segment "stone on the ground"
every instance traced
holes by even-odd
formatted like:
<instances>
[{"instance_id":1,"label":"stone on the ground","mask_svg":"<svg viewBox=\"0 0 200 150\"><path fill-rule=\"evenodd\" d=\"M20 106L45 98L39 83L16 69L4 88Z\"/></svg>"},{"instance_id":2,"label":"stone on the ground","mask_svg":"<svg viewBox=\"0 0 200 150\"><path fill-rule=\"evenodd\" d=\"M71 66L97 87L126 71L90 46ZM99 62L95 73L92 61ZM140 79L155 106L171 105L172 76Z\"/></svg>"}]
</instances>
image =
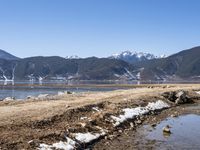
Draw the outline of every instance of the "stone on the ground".
<instances>
[{"instance_id":1,"label":"stone on the ground","mask_svg":"<svg viewBox=\"0 0 200 150\"><path fill-rule=\"evenodd\" d=\"M156 124L151 124L151 127L154 127L152 128L156 127Z\"/></svg>"},{"instance_id":2,"label":"stone on the ground","mask_svg":"<svg viewBox=\"0 0 200 150\"><path fill-rule=\"evenodd\" d=\"M67 94L72 94L72 92L68 91L67 90Z\"/></svg>"},{"instance_id":3,"label":"stone on the ground","mask_svg":"<svg viewBox=\"0 0 200 150\"><path fill-rule=\"evenodd\" d=\"M191 102L189 96L185 93L187 92L181 91L177 93L176 96L177 98L175 102L177 104L182 104Z\"/></svg>"},{"instance_id":4,"label":"stone on the ground","mask_svg":"<svg viewBox=\"0 0 200 150\"><path fill-rule=\"evenodd\" d=\"M190 97L188 95L185 91L173 91L169 92L164 92L162 95L163 97L172 102L176 104L181 104L190 103L191 101Z\"/></svg>"},{"instance_id":5,"label":"stone on the ground","mask_svg":"<svg viewBox=\"0 0 200 150\"><path fill-rule=\"evenodd\" d=\"M163 128L163 133L171 134L170 127L168 125Z\"/></svg>"},{"instance_id":6,"label":"stone on the ground","mask_svg":"<svg viewBox=\"0 0 200 150\"><path fill-rule=\"evenodd\" d=\"M176 93L177 92L172 91L170 92L166 92L162 93L162 96L172 102L175 102L176 98L177 100Z\"/></svg>"}]
</instances>

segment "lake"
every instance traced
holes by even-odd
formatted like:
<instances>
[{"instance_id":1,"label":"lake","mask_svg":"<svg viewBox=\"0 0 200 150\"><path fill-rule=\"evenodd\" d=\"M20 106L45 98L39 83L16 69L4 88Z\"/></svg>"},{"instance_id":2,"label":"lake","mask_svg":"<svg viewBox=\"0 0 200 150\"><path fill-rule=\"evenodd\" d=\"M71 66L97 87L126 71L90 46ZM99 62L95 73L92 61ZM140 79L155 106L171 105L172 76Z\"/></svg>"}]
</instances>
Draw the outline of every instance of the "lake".
<instances>
[{"instance_id":1,"label":"lake","mask_svg":"<svg viewBox=\"0 0 200 150\"><path fill-rule=\"evenodd\" d=\"M105 81L58 81L45 81L41 82L35 81L29 81L25 80L23 81L19 81L11 82L0 81L0 99L3 99L7 97L14 97L17 99L24 99L28 96L37 96L40 94L50 94L54 95L59 93L58 92L66 91L75 92L79 92L98 91L110 91L120 89L122 89L122 87L103 87L105 86L99 87L98 87L94 85L107 84L113 84L113 82Z\"/></svg>"},{"instance_id":2,"label":"lake","mask_svg":"<svg viewBox=\"0 0 200 150\"><path fill-rule=\"evenodd\" d=\"M75 87L71 88L67 87L67 88L54 87L50 87L38 86L34 87L30 86L24 87L25 86L21 87L13 86L11 87L1 87L0 90L0 99L3 99L7 97L15 97L17 99L24 99L28 96L38 96L40 94L50 94L54 95L59 93L57 92L65 91L76 92L80 92L97 91L110 91L120 89L118 88L107 88L99 87L101 88L89 87Z\"/></svg>"}]
</instances>

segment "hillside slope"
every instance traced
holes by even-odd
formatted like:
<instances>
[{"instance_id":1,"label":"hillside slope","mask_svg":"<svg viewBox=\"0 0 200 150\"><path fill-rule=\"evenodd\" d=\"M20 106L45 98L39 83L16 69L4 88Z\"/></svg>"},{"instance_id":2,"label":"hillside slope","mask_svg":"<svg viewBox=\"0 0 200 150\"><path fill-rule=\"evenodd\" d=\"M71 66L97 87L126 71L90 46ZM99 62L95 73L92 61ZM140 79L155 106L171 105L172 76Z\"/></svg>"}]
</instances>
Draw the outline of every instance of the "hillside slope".
<instances>
[{"instance_id":1,"label":"hillside slope","mask_svg":"<svg viewBox=\"0 0 200 150\"><path fill-rule=\"evenodd\" d=\"M1 49L0 50L0 59L11 60L18 60L19 58Z\"/></svg>"},{"instance_id":2,"label":"hillside slope","mask_svg":"<svg viewBox=\"0 0 200 150\"><path fill-rule=\"evenodd\" d=\"M53 56L51 57L33 57L22 59L17 62L17 66L15 71L15 75L17 79L40 79L44 78L51 79L70 79L93 80L99 80L120 79L132 79L136 78L134 75L134 67L131 65L121 60L117 60L105 58L98 58L94 57L82 59L66 59L61 57Z\"/></svg>"},{"instance_id":3,"label":"hillside slope","mask_svg":"<svg viewBox=\"0 0 200 150\"><path fill-rule=\"evenodd\" d=\"M186 79L198 78L199 75L200 77L200 67L199 69L200 61L200 47L195 47L190 49L189 49L181 51L182 52L177 53L166 58L161 59L157 59L141 62L137 63L137 66L144 69L142 73L142 77L145 79L175 79L179 78Z\"/></svg>"}]
</instances>

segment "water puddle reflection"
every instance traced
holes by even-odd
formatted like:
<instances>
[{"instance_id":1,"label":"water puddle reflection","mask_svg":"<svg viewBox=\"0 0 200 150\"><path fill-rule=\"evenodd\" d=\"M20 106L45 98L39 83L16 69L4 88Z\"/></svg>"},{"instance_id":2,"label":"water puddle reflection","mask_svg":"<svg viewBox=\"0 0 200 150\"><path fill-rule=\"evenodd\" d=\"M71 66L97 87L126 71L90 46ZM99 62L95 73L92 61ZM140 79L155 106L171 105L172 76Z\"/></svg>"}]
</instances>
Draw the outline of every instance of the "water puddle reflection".
<instances>
[{"instance_id":1,"label":"water puddle reflection","mask_svg":"<svg viewBox=\"0 0 200 150\"><path fill-rule=\"evenodd\" d=\"M154 142L155 149L200 149L200 115L190 114L188 115L180 116L176 118L169 118L165 120L160 123L155 127L154 128L148 125L144 126L143 128L144 134L146 141L151 142L149 141L154 141L155 143ZM171 127L170 128L171 134L163 132L163 127L166 127L167 125Z\"/></svg>"}]
</instances>

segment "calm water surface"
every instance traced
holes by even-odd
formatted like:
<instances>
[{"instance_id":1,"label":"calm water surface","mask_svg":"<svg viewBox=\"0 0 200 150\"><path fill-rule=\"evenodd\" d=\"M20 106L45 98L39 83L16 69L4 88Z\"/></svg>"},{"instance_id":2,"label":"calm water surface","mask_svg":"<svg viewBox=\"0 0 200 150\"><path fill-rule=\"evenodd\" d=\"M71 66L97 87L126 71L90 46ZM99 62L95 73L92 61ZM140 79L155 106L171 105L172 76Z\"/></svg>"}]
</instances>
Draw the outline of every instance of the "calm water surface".
<instances>
[{"instance_id":1,"label":"calm water surface","mask_svg":"<svg viewBox=\"0 0 200 150\"><path fill-rule=\"evenodd\" d=\"M28 87L21 87L13 86L11 87L1 87L0 90L0 99L3 99L7 97L15 97L17 99L23 99L27 97L28 96L38 96L40 94L53 94L51 95L57 94L62 91L79 92L97 91L110 91L119 89L117 88L92 88L88 87L74 88L68 88L50 87L44 87L40 86L36 87L26 86Z\"/></svg>"},{"instance_id":2,"label":"calm water surface","mask_svg":"<svg viewBox=\"0 0 200 150\"><path fill-rule=\"evenodd\" d=\"M200 116L195 114L188 114L190 115L186 115L175 118L169 118L163 121L159 124L157 125L155 129L153 129L149 126L144 126L143 132L144 131L145 132L144 139L146 139L146 141L154 141L154 149L159 149L157 150L164 149L183 150L190 149L195 150L199 150L200 148ZM163 134L162 130L167 124L171 127L170 129L172 133L173 134Z\"/></svg>"},{"instance_id":3,"label":"calm water surface","mask_svg":"<svg viewBox=\"0 0 200 150\"><path fill-rule=\"evenodd\" d=\"M58 92L70 91L73 92L79 92L98 91L110 91L119 89L119 87L111 87L113 88L105 87L90 87L86 86L78 87L78 85L83 84L83 85L90 84L96 85L99 84L112 84L112 82L106 81L92 81L88 82L84 81L45 81L41 82L35 81L24 81L8 82L0 81L0 99L3 99L7 97L14 97L17 99L24 99L28 96L37 96L40 94L50 94L55 95L53 94L58 94ZM74 87L68 87L72 85Z\"/></svg>"}]
</instances>

